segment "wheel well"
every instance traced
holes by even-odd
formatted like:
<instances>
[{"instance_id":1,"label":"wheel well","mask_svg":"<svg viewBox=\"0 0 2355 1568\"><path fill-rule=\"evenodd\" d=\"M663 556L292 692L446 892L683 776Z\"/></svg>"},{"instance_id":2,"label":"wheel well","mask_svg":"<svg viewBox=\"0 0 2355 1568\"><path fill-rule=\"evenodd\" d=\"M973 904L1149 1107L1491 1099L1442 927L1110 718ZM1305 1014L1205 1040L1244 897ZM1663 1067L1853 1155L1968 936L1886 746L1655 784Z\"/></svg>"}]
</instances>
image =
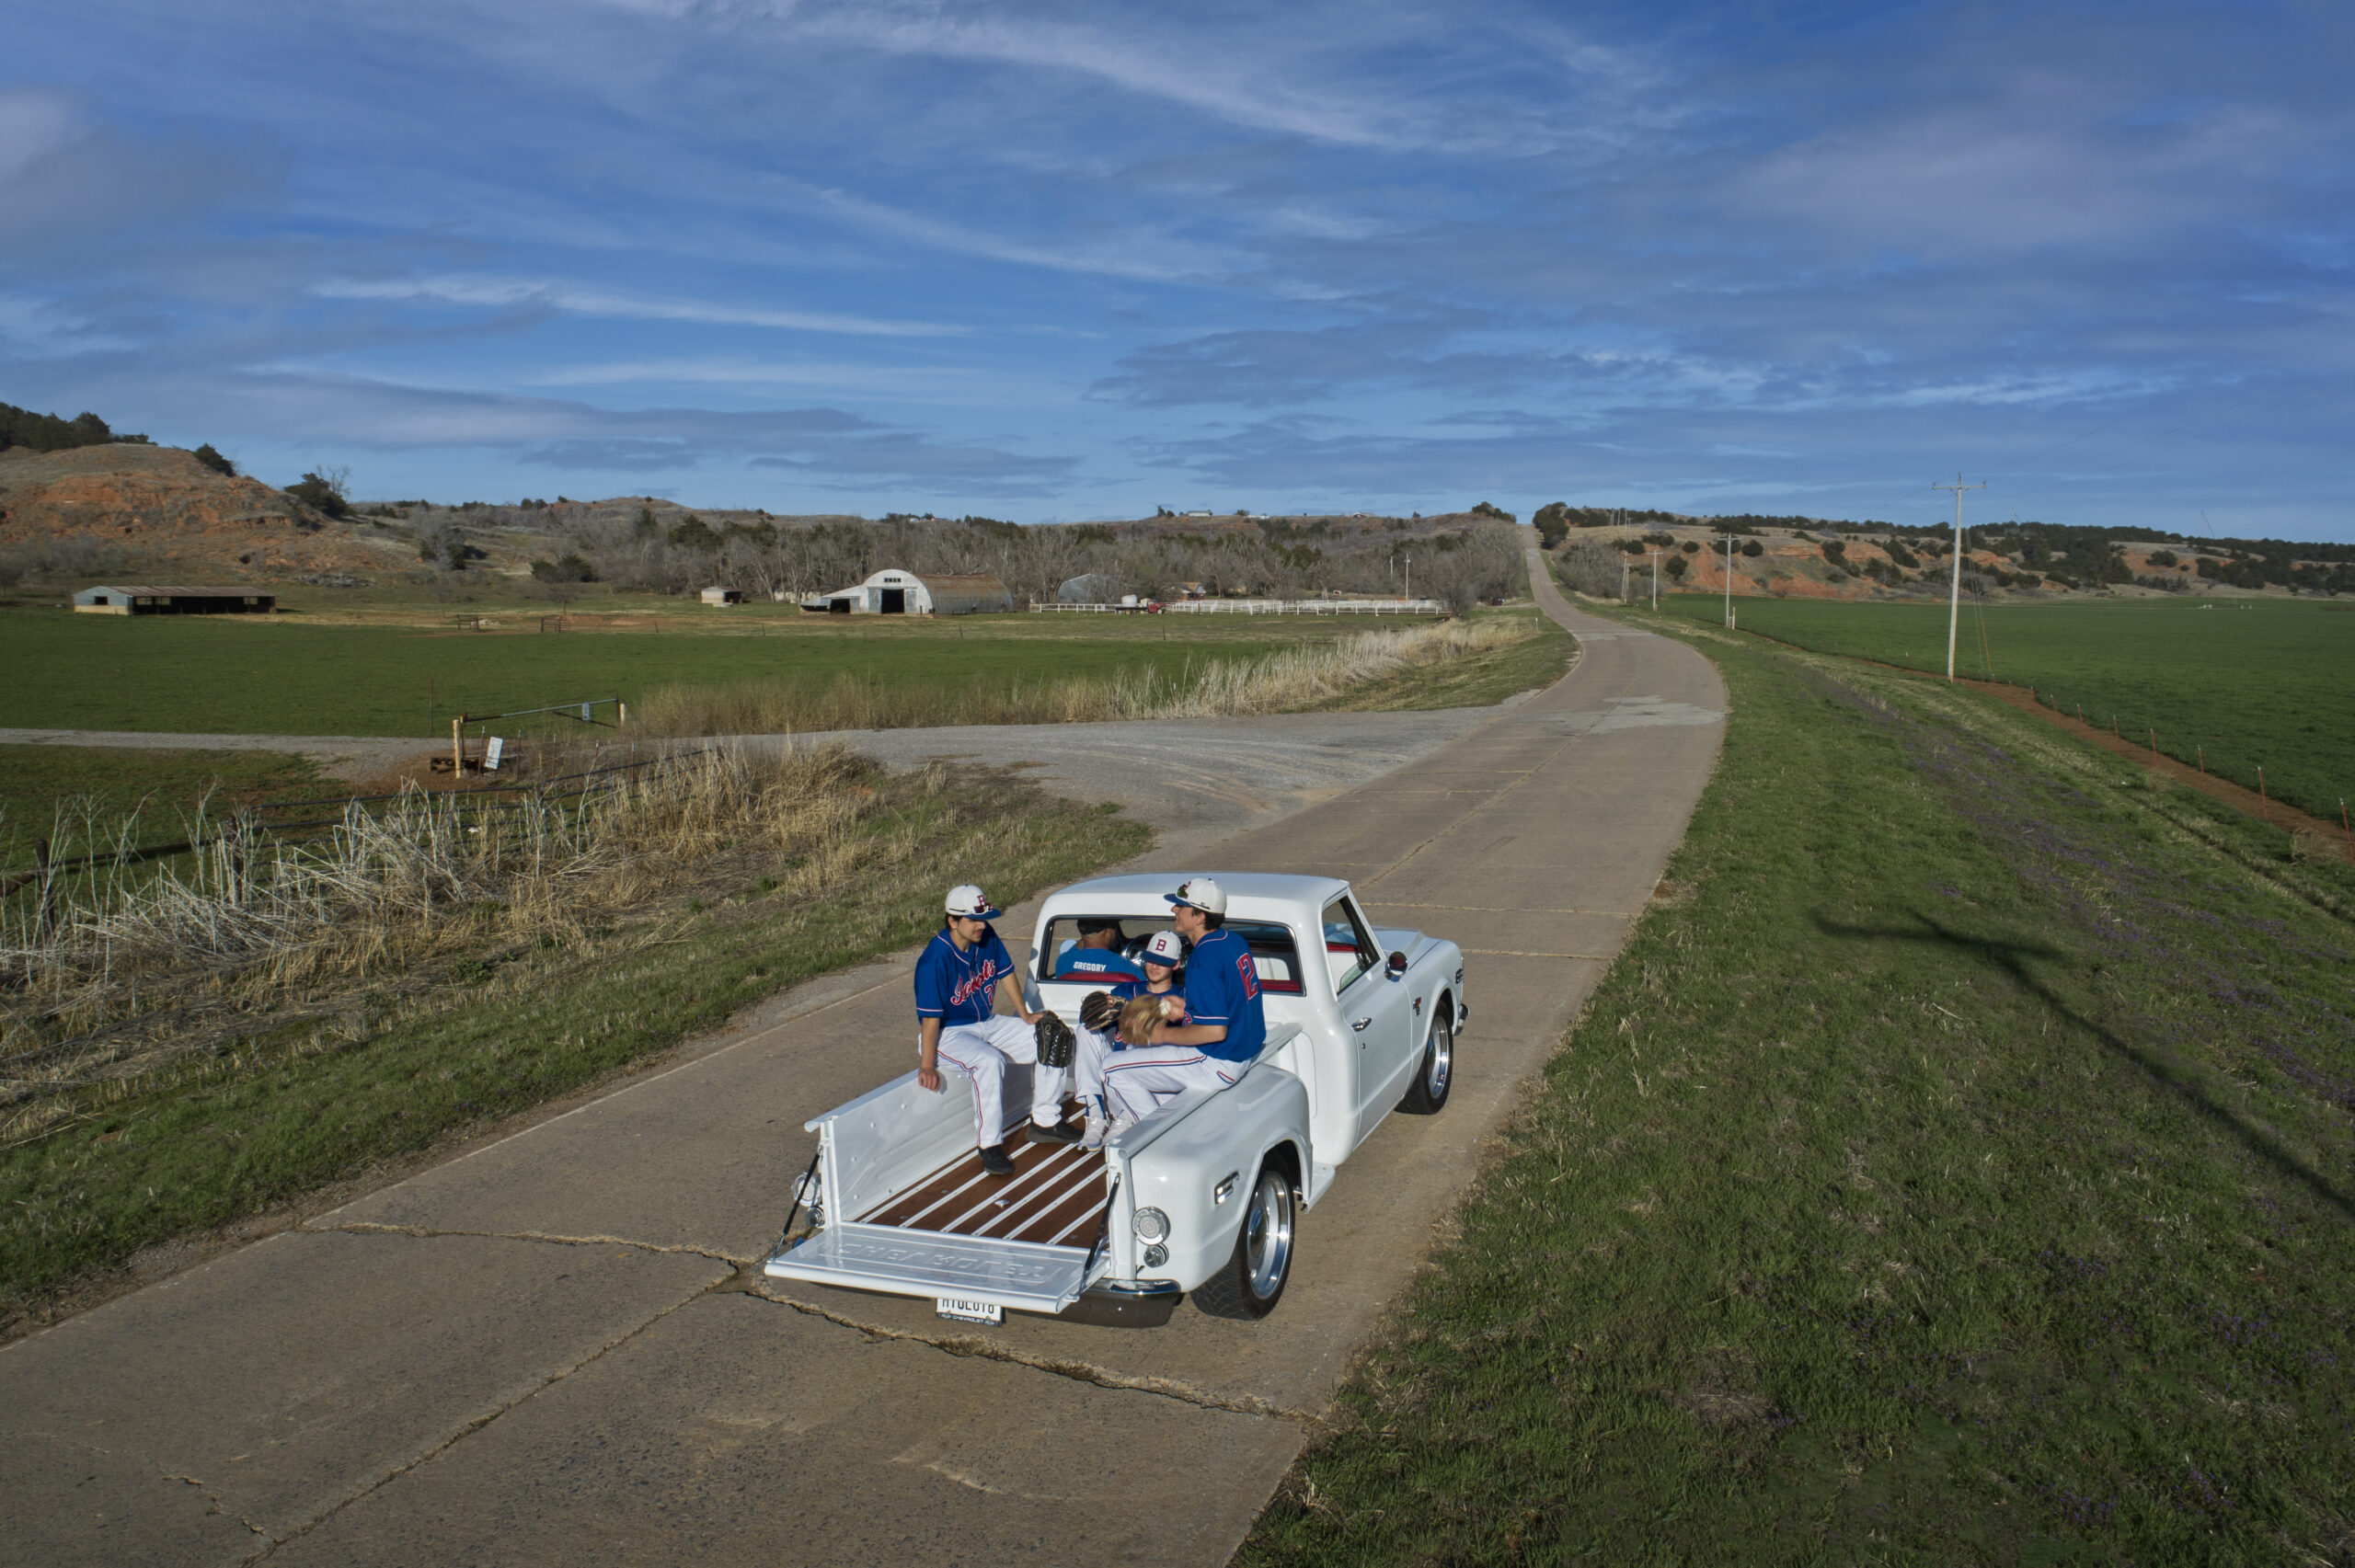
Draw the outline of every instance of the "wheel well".
<instances>
[{"instance_id":1,"label":"wheel well","mask_svg":"<svg viewBox=\"0 0 2355 1568\"><path fill-rule=\"evenodd\" d=\"M1273 1165L1284 1172L1295 1193L1304 1192L1304 1175L1297 1146L1287 1139L1274 1146L1263 1157L1262 1165Z\"/></svg>"},{"instance_id":2,"label":"wheel well","mask_svg":"<svg viewBox=\"0 0 2355 1568\"><path fill-rule=\"evenodd\" d=\"M1450 1024L1452 1030L1455 1017L1455 1009L1451 988L1442 987L1433 1009L1432 1024L1434 1029L1441 1018L1445 1018Z\"/></svg>"}]
</instances>

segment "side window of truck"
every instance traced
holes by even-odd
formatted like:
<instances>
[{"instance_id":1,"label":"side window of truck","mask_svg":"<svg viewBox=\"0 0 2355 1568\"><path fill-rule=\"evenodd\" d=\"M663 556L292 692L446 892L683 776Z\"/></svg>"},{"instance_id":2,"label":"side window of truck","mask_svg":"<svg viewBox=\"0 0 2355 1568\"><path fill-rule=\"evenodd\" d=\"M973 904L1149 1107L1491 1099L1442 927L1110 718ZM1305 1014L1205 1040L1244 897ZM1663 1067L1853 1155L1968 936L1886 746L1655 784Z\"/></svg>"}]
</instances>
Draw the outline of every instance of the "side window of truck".
<instances>
[{"instance_id":1,"label":"side window of truck","mask_svg":"<svg viewBox=\"0 0 2355 1568\"><path fill-rule=\"evenodd\" d=\"M1327 964L1336 995L1344 992L1362 976L1382 964L1373 939L1346 899L1337 899L1326 907L1321 919Z\"/></svg>"}]
</instances>

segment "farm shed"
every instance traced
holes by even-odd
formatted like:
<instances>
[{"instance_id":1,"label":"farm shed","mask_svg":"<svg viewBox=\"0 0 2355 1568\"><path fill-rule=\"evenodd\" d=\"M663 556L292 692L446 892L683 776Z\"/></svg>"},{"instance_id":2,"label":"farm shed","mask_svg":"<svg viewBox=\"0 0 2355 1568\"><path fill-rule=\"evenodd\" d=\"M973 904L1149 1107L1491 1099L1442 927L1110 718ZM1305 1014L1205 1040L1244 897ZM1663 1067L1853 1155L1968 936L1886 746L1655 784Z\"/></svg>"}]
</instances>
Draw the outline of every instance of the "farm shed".
<instances>
[{"instance_id":1,"label":"farm shed","mask_svg":"<svg viewBox=\"0 0 2355 1568\"><path fill-rule=\"evenodd\" d=\"M269 613L275 608L275 594L255 592L242 588L142 585L121 586L98 585L78 591L73 596L75 612L128 615L181 614Z\"/></svg>"},{"instance_id":2,"label":"farm shed","mask_svg":"<svg viewBox=\"0 0 2355 1568\"><path fill-rule=\"evenodd\" d=\"M1086 574L1062 581L1057 593L1057 601L1070 603L1106 602L1117 598L1121 590L1121 580L1108 574Z\"/></svg>"},{"instance_id":3,"label":"farm shed","mask_svg":"<svg viewBox=\"0 0 2355 1568\"><path fill-rule=\"evenodd\" d=\"M863 583L823 596L822 601L804 601L804 609L822 609L831 613L922 614L948 615L1013 609L1010 592L1000 580L991 575L921 575L895 569L876 572Z\"/></svg>"},{"instance_id":4,"label":"farm shed","mask_svg":"<svg viewBox=\"0 0 2355 1568\"><path fill-rule=\"evenodd\" d=\"M737 589L712 585L702 589L700 595L701 602L706 605L731 605L743 603L745 600L744 590Z\"/></svg>"}]
</instances>

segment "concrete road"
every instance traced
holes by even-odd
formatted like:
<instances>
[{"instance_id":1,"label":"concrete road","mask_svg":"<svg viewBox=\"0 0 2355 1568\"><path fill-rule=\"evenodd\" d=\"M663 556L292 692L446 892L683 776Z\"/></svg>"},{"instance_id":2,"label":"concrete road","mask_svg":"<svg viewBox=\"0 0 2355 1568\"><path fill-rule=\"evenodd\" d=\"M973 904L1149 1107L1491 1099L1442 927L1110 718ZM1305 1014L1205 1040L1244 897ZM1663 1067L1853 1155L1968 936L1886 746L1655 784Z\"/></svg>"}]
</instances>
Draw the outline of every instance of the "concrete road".
<instances>
[{"instance_id":1,"label":"concrete road","mask_svg":"<svg viewBox=\"0 0 2355 1568\"><path fill-rule=\"evenodd\" d=\"M1688 649L1572 611L1534 567L1539 602L1581 637L1585 657L1565 681L1418 761L1289 817L1157 864L1170 869L1337 871L1355 878L1378 921L1444 932L1466 948L1473 1010L1447 1111L1380 1127L1300 1228L1298 1263L1283 1306L1258 1325L1210 1318L1187 1304L1159 1324L1017 1318L996 1330L946 1324L924 1304L817 1288L774 1289L753 1270L813 1144L803 1119L907 1069L906 959L819 981L698 1054L557 1118L0 1351L0 1562L326 1562L1221 1563L1230 1555L1476 1168L1483 1139L1549 1053L1651 892L1714 761L1725 703L1713 669Z\"/></svg>"}]
</instances>

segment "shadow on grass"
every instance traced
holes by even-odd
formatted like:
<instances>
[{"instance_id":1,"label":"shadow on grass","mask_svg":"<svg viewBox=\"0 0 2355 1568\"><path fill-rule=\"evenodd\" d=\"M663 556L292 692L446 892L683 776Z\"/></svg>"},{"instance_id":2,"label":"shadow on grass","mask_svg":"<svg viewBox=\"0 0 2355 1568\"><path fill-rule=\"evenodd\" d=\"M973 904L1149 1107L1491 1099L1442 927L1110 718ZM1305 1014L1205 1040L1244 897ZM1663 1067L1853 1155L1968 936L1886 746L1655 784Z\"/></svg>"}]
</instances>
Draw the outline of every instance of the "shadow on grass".
<instances>
[{"instance_id":1,"label":"shadow on grass","mask_svg":"<svg viewBox=\"0 0 2355 1568\"><path fill-rule=\"evenodd\" d=\"M2083 1027L2117 1055L2132 1063L2189 1109L2239 1142L2251 1154L2307 1188L2348 1220L2355 1221L2355 1202L2259 1126L2217 1102L2193 1078L2164 1056L2132 1041L2078 1008L2034 974L2029 958L2066 962L2070 956L2058 947L2039 944L2003 942L1959 933L1917 909L1911 913L1924 930L1843 924L1816 914L1812 922L1824 936L1941 945L1969 953L2005 973L2059 1015Z\"/></svg>"}]
</instances>

